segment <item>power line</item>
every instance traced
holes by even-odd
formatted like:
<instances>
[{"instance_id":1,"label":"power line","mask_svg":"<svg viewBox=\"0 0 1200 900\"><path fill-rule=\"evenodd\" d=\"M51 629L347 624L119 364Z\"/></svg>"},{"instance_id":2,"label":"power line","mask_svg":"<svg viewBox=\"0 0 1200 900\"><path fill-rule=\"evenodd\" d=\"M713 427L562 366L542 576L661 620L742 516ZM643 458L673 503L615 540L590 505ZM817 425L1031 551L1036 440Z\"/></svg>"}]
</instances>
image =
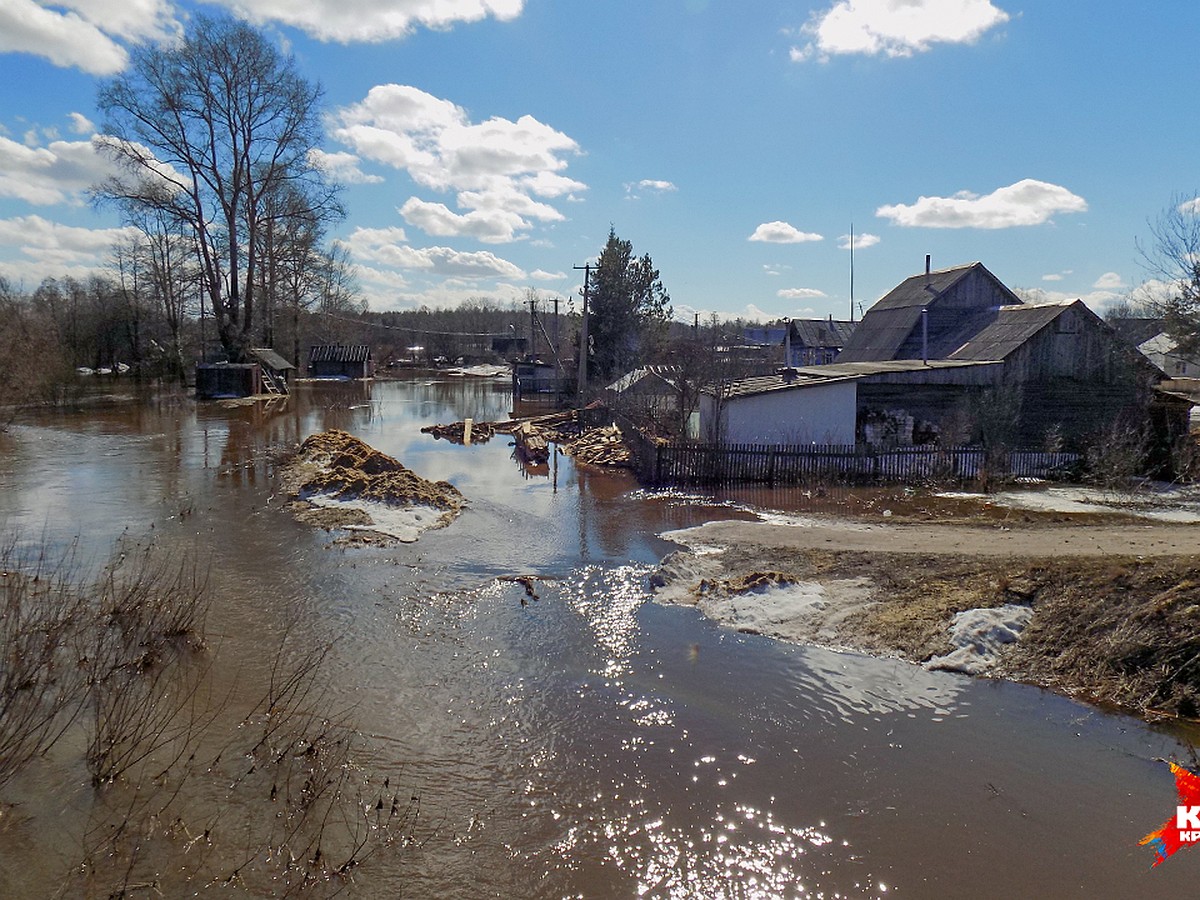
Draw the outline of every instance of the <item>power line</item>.
<instances>
[{"instance_id":1,"label":"power line","mask_svg":"<svg viewBox=\"0 0 1200 900\"><path fill-rule=\"evenodd\" d=\"M500 331L475 332L443 331L417 327L394 325L345 316L323 311L316 311L316 314L340 321L390 330L397 331L430 335L465 337L482 337L509 336L512 332L511 328Z\"/></svg>"}]
</instances>

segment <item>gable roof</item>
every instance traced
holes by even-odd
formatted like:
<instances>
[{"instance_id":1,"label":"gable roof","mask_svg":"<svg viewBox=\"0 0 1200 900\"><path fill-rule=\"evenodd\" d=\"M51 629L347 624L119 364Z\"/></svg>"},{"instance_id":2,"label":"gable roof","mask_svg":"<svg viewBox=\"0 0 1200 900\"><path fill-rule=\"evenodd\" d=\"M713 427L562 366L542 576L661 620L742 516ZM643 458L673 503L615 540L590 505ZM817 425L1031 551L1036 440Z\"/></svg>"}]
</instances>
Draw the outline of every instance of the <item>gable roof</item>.
<instances>
[{"instance_id":1,"label":"gable roof","mask_svg":"<svg viewBox=\"0 0 1200 900\"><path fill-rule=\"evenodd\" d=\"M998 310L996 319L950 355L949 359L966 360L1002 360L1019 348L1069 309L1078 308L1095 317L1082 301L1078 300L1045 303L1004 306Z\"/></svg>"},{"instance_id":2,"label":"gable roof","mask_svg":"<svg viewBox=\"0 0 1200 900\"><path fill-rule=\"evenodd\" d=\"M623 393L637 387L644 390L652 383L663 385L673 390L677 390L677 382L680 372L680 367L672 365L651 365L632 370L607 386L606 390L616 393Z\"/></svg>"},{"instance_id":3,"label":"gable roof","mask_svg":"<svg viewBox=\"0 0 1200 900\"><path fill-rule=\"evenodd\" d=\"M998 280L977 261L972 263L910 276L886 294L868 310L868 314L875 310L922 308L926 306L932 298L947 291L964 278L973 269L980 269L999 284Z\"/></svg>"}]
</instances>

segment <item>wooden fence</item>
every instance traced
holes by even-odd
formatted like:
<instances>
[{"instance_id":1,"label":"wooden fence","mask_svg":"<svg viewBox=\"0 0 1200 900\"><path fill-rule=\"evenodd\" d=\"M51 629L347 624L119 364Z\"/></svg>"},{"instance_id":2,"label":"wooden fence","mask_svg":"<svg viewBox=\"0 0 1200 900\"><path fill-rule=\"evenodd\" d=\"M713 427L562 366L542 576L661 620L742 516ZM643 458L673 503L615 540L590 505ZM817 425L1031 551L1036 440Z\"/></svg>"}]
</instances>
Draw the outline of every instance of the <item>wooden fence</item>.
<instances>
[{"instance_id":1,"label":"wooden fence","mask_svg":"<svg viewBox=\"0 0 1200 900\"><path fill-rule=\"evenodd\" d=\"M1024 477L1051 479L1067 478L1081 465L1081 454L1024 450L988 450L978 447L907 447L884 449L850 445L818 445L784 446L745 444L723 445L683 443L656 443L638 435L630 440L641 478L655 485L752 483L791 484L818 481L849 483L884 483L968 482L982 478L996 479Z\"/></svg>"}]
</instances>

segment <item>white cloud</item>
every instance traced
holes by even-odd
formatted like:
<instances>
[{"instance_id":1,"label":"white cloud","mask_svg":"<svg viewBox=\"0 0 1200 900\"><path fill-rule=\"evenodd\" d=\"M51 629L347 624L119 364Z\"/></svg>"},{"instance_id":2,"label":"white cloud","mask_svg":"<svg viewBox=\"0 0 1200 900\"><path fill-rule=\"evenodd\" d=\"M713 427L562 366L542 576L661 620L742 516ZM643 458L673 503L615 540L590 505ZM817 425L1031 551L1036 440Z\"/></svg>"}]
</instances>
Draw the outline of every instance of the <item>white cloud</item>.
<instances>
[{"instance_id":1,"label":"white cloud","mask_svg":"<svg viewBox=\"0 0 1200 900\"><path fill-rule=\"evenodd\" d=\"M217 0L238 13L258 23L273 21L294 26L321 40L341 42L380 42L406 36L419 26L442 31L456 24L475 22L490 16L500 21L512 20L521 14L525 0L391 0L381 3L376 0L312 0L298 4L290 0Z\"/></svg>"},{"instance_id":2,"label":"white cloud","mask_svg":"<svg viewBox=\"0 0 1200 900\"><path fill-rule=\"evenodd\" d=\"M882 240L879 236L868 233L861 233L853 235L853 249L862 249L871 247L877 245ZM838 249L847 250L851 249L851 236L847 234L839 237Z\"/></svg>"},{"instance_id":3,"label":"white cloud","mask_svg":"<svg viewBox=\"0 0 1200 900\"><path fill-rule=\"evenodd\" d=\"M516 240L518 231L528 225L518 214L499 209L475 210L465 214L455 213L443 204L427 202L413 196L399 210L405 221L430 235L444 237L467 236L486 243L504 243Z\"/></svg>"},{"instance_id":4,"label":"white cloud","mask_svg":"<svg viewBox=\"0 0 1200 900\"><path fill-rule=\"evenodd\" d=\"M790 288L777 291L777 296L781 298L790 299L818 298L827 296L824 292L818 289L810 288Z\"/></svg>"},{"instance_id":5,"label":"white cloud","mask_svg":"<svg viewBox=\"0 0 1200 900\"><path fill-rule=\"evenodd\" d=\"M815 58L824 60L835 55L854 54L905 57L929 50L934 43L972 44L989 30L1009 20L1010 16L987 0L838 0L829 9L814 14L802 30L809 42L792 48L791 57L795 62Z\"/></svg>"},{"instance_id":6,"label":"white cloud","mask_svg":"<svg viewBox=\"0 0 1200 900\"><path fill-rule=\"evenodd\" d=\"M17 284L36 285L46 278L67 276L84 277L104 267L113 246L121 240L129 239L136 232L130 228L112 228L92 229L64 225L35 215L0 220L0 256L10 257L0 262L0 275Z\"/></svg>"},{"instance_id":7,"label":"white cloud","mask_svg":"<svg viewBox=\"0 0 1200 900\"><path fill-rule=\"evenodd\" d=\"M125 67L129 57L121 42L138 42L167 39L179 32L180 27L171 4L163 0L70 0L54 3L43 0L5 0L0 5L0 52L26 52L42 57L59 66L77 68L87 73L102 76L115 74Z\"/></svg>"},{"instance_id":8,"label":"white cloud","mask_svg":"<svg viewBox=\"0 0 1200 900\"><path fill-rule=\"evenodd\" d=\"M1100 276L1093 285L1093 288L1106 291L1123 289L1127 286L1120 275L1115 272L1107 272Z\"/></svg>"},{"instance_id":9,"label":"white cloud","mask_svg":"<svg viewBox=\"0 0 1200 900\"><path fill-rule=\"evenodd\" d=\"M921 196L915 203L880 206L876 212L877 216L892 220L894 224L910 227L994 229L1044 224L1056 213L1073 213L1087 211L1087 202L1063 187L1031 179L1025 179L1012 185L1000 188L983 197L964 190L949 198Z\"/></svg>"},{"instance_id":10,"label":"white cloud","mask_svg":"<svg viewBox=\"0 0 1200 900\"><path fill-rule=\"evenodd\" d=\"M472 124L463 108L410 86L392 84L373 87L363 101L335 112L332 136L355 151L359 156L406 171L419 186L438 192L454 192L458 212L445 205L411 197L401 209L408 222L438 236L469 236L485 242L499 243L518 240L538 222L558 222L565 217L545 200L569 197L587 186L564 175L566 156L581 153L573 139L527 115L514 121L496 117Z\"/></svg>"},{"instance_id":11,"label":"white cloud","mask_svg":"<svg viewBox=\"0 0 1200 900\"><path fill-rule=\"evenodd\" d=\"M530 277L535 280L544 281L562 281L568 278L568 274L564 272L550 272L540 269L535 269L530 273Z\"/></svg>"},{"instance_id":12,"label":"white cloud","mask_svg":"<svg viewBox=\"0 0 1200 900\"><path fill-rule=\"evenodd\" d=\"M823 240L823 236L818 234L801 232L789 223L782 221L774 221L759 225L748 239L750 241L773 243L794 243L811 242Z\"/></svg>"},{"instance_id":13,"label":"white cloud","mask_svg":"<svg viewBox=\"0 0 1200 900\"><path fill-rule=\"evenodd\" d=\"M1042 276L1042 281L1054 282L1058 282L1064 280L1064 275L1055 273L1053 274L1049 274Z\"/></svg>"},{"instance_id":14,"label":"white cloud","mask_svg":"<svg viewBox=\"0 0 1200 900\"><path fill-rule=\"evenodd\" d=\"M82 114L77 112L70 112L69 116L72 132L79 135L85 135L90 136L96 132L96 128L93 122L88 118Z\"/></svg>"},{"instance_id":15,"label":"white cloud","mask_svg":"<svg viewBox=\"0 0 1200 900\"><path fill-rule=\"evenodd\" d=\"M626 183L624 186L628 200L640 199L642 193L653 194L660 194L678 191L676 184L669 181L661 180L644 179L635 183Z\"/></svg>"},{"instance_id":16,"label":"white cloud","mask_svg":"<svg viewBox=\"0 0 1200 900\"><path fill-rule=\"evenodd\" d=\"M358 228L342 243L348 247L357 262L382 264L412 274L469 279L483 279L492 278L522 280L528 277L520 267L487 251L466 252L440 246L416 248L407 243L404 231L398 228L376 229Z\"/></svg>"},{"instance_id":17,"label":"white cloud","mask_svg":"<svg viewBox=\"0 0 1200 900\"><path fill-rule=\"evenodd\" d=\"M358 157L353 154L342 152L329 153L319 149L314 149L309 152L309 157L313 164L319 168L335 181L344 184L360 184L381 183L385 180L381 176L366 174L361 170Z\"/></svg>"},{"instance_id":18,"label":"white cloud","mask_svg":"<svg viewBox=\"0 0 1200 900\"><path fill-rule=\"evenodd\" d=\"M1179 212L1187 214L1193 214L1200 213L1200 197L1183 202L1177 207Z\"/></svg>"},{"instance_id":19,"label":"white cloud","mask_svg":"<svg viewBox=\"0 0 1200 900\"><path fill-rule=\"evenodd\" d=\"M95 144L91 141L53 141L45 147L30 147L0 136L0 197L11 197L37 205L50 205L67 202L78 204L83 202L83 194L90 187L112 173L111 164L96 152Z\"/></svg>"}]
</instances>

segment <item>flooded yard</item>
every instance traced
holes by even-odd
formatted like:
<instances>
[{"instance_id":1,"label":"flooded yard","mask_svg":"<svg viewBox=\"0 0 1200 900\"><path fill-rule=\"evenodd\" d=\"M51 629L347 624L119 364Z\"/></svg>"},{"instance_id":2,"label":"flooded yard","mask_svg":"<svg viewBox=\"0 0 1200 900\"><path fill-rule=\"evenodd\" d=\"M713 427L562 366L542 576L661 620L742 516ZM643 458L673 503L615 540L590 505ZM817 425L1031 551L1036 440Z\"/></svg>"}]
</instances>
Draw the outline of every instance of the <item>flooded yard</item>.
<instances>
[{"instance_id":1,"label":"flooded yard","mask_svg":"<svg viewBox=\"0 0 1200 900\"><path fill-rule=\"evenodd\" d=\"M418 378L371 384L301 385L289 399L231 407L160 396L25 419L0 438L0 527L59 548L76 541L83 564L100 565L123 533L196 558L209 570L207 699L228 706L212 726L239 727L236 713L270 686L280 660L328 646L308 711L345 716L357 731L356 765L416 800L407 839L383 846L346 880L314 888L357 896L466 897L1069 897L1190 896L1200 860L1185 852L1151 872L1152 852L1137 842L1175 811L1174 781L1163 759L1188 759L1189 732L1100 711L1034 688L925 670L907 663L783 643L723 628L691 609L655 603L647 576L676 546L662 535L717 519L755 519L755 495L711 497L642 491L628 475L581 470L557 454L543 472L522 468L504 437L466 448L420 434L425 424L506 418L513 400L504 380ZM413 543L349 547L293 518L278 476L287 453L313 431L347 430L431 481L448 480L468 501L459 518ZM73 881L90 822L121 797L119 784L95 789L69 740L13 782L0 823L0 896L55 896L62 887L108 897L111 885ZM184 795L175 808L181 825L135 862L143 896L170 885L198 892L282 893L269 884L184 879L179 860L212 845L206 871L228 874L252 839L200 840L214 799ZM788 512L805 515L807 498L792 492Z\"/></svg>"}]
</instances>

